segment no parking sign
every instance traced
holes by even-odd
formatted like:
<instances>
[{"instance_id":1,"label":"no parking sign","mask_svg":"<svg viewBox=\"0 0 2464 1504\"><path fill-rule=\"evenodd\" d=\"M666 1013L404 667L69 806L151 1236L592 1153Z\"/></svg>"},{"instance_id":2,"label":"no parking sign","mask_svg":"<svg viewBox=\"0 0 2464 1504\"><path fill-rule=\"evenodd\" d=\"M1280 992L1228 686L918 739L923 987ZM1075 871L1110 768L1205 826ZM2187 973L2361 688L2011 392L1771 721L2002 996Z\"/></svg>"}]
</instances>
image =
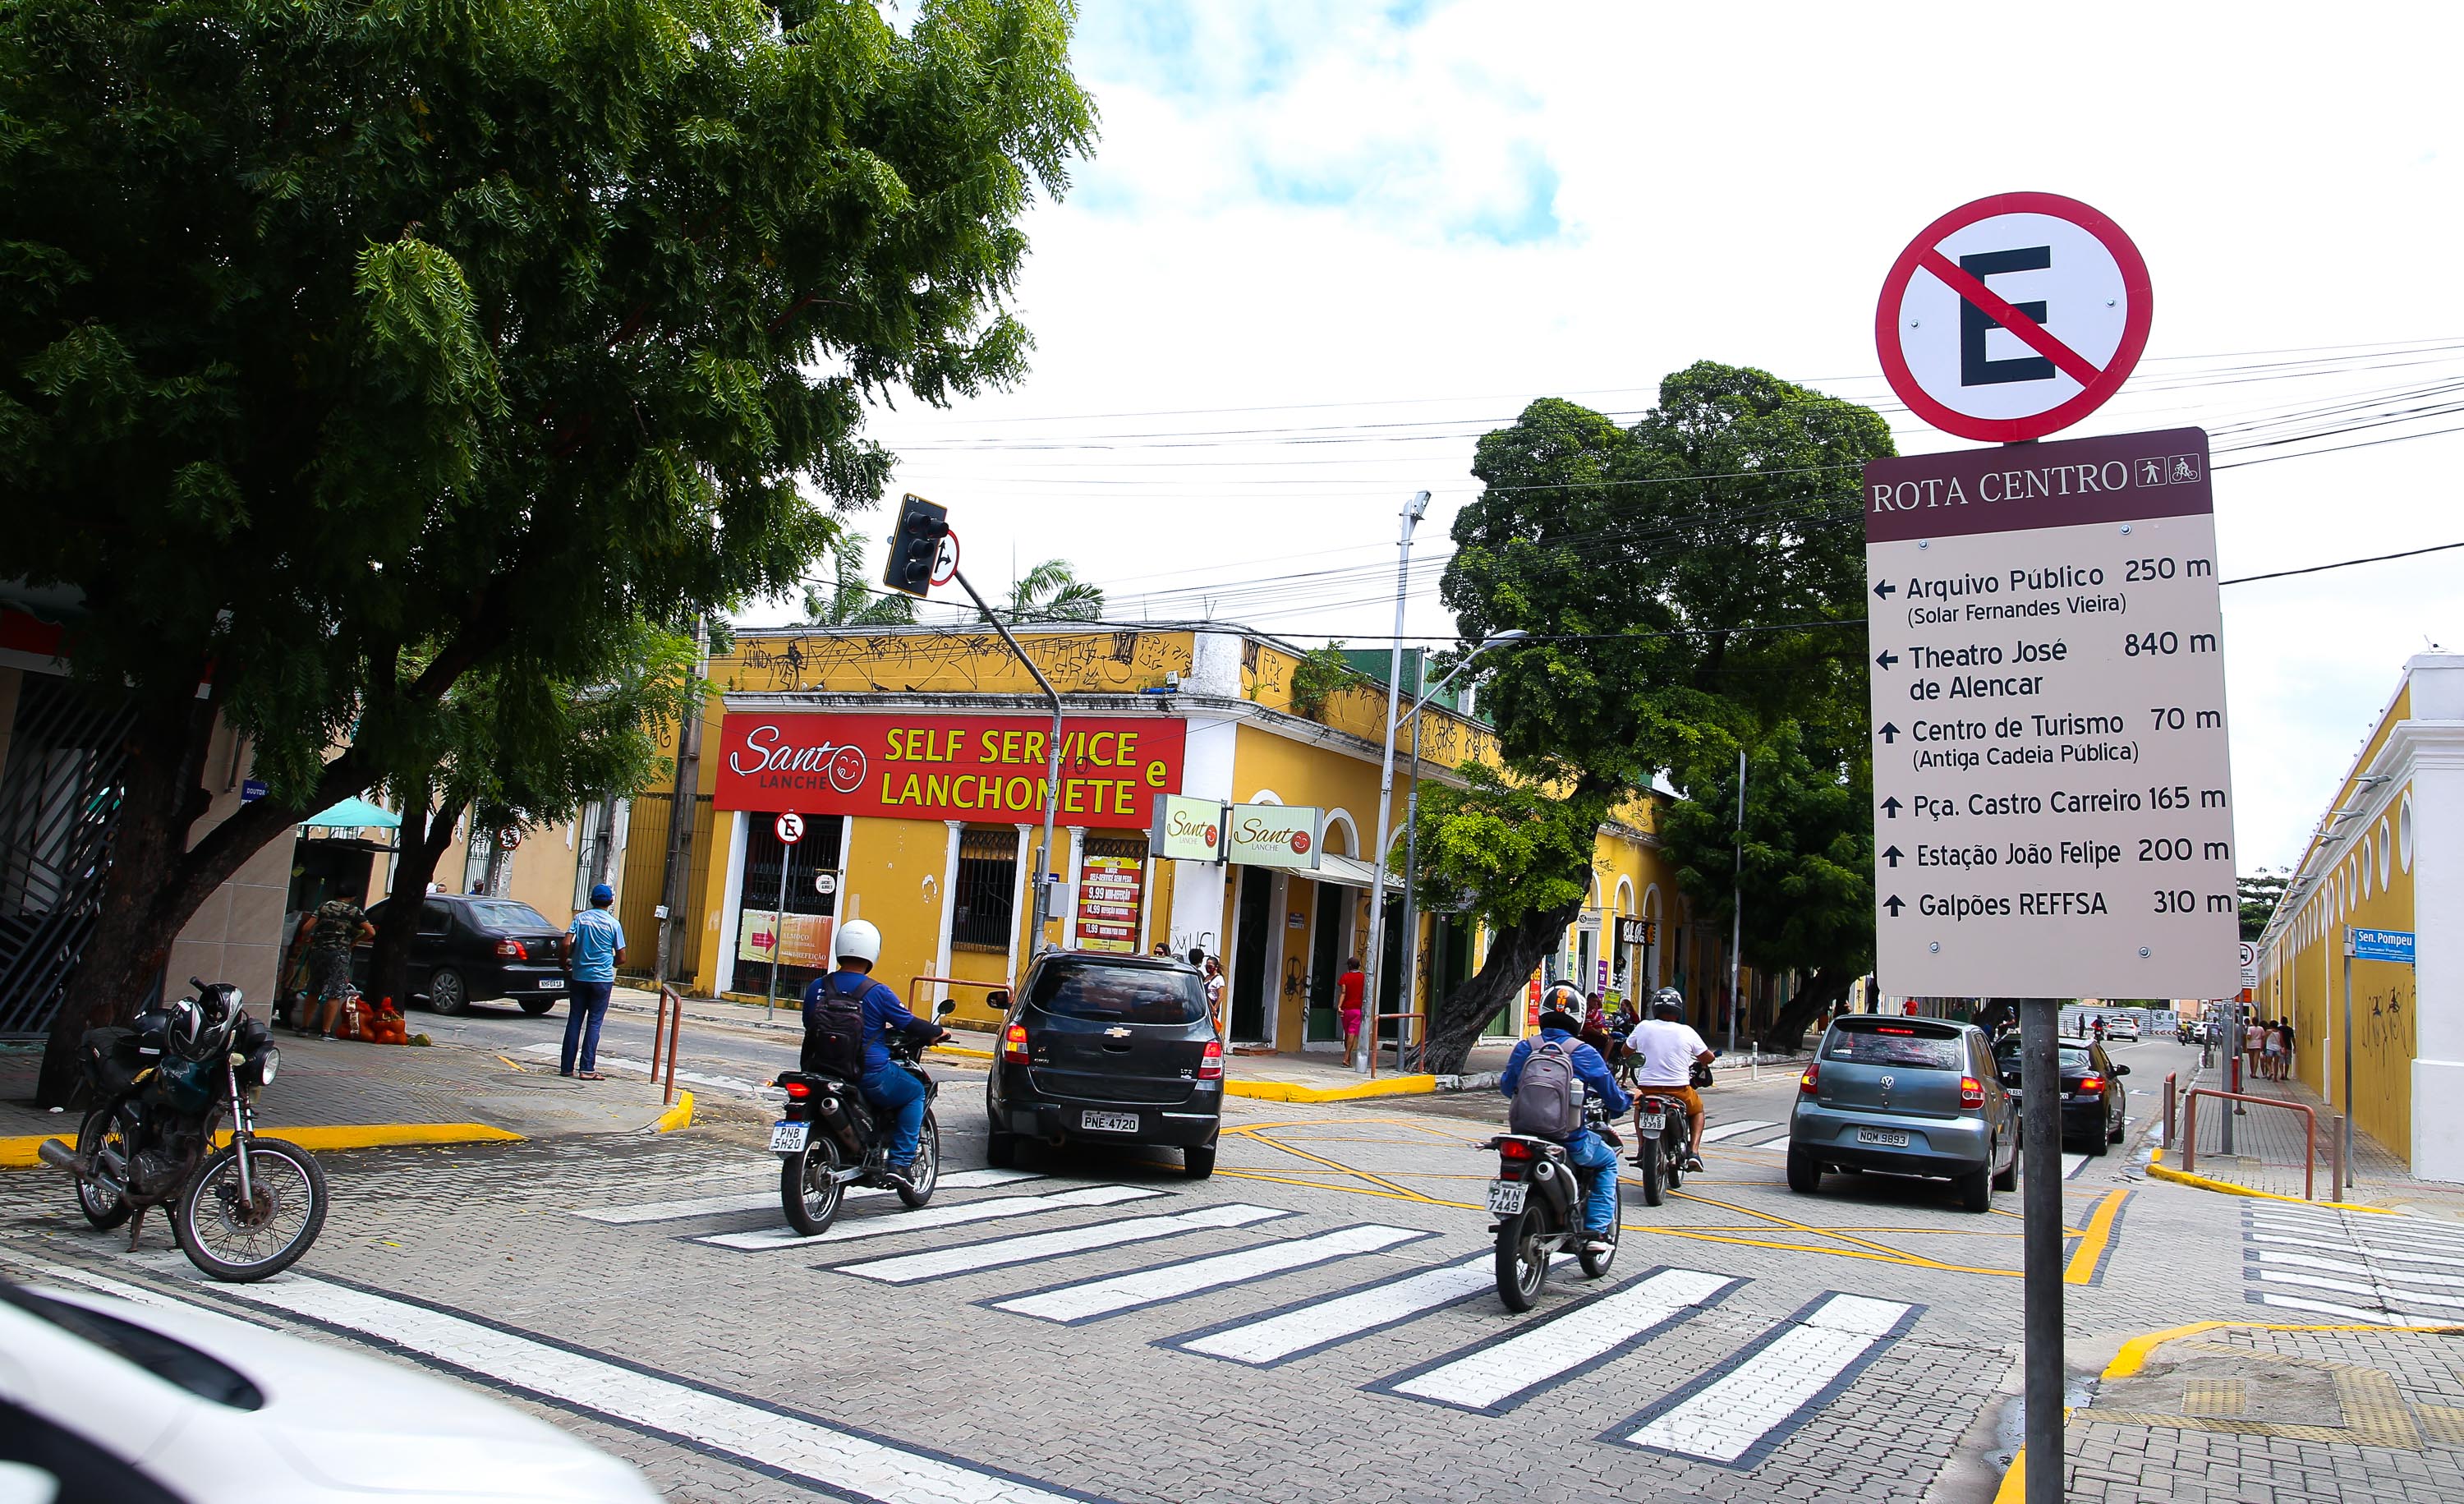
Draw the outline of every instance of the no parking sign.
<instances>
[{"instance_id":1,"label":"no parking sign","mask_svg":"<svg viewBox=\"0 0 2464 1504\"><path fill-rule=\"evenodd\" d=\"M2145 348L2153 313L2148 273L2137 248L2109 217L2078 201L2048 193L2016 192L1987 197L1952 210L1926 227L1900 255L1885 277L1875 320L1878 349L1889 385L1924 422L1965 438L2008 442L2035 439L2075 424L2117 392Z\"/></svg>"}]
</instances>

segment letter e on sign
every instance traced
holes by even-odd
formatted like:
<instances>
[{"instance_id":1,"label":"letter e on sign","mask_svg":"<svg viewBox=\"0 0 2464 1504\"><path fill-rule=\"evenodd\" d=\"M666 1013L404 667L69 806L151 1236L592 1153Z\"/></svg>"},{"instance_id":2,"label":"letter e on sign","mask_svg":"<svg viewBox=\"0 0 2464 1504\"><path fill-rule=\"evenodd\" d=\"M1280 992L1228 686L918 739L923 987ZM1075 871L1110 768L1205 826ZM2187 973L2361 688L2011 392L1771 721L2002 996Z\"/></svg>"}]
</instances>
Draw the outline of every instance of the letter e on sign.
<instances>
[{"instance_id":1,"label":"letter e on sign","mask_svg":"<svg viewBox=\"0 0 2464 1504\"><path fill-rule=\"evenodd\" d=\"M804 830L804 821L801 815L791 811L777 816L774 827L778 838L782 845L794 845L800 840Z\"/></svg>"},{"instance_id":2,"label":"letter e on sign","mask_svg":"<svg viewBox=\"0 0 2464 1504\"><path fill-rule=\"evenodd\" d=\"M1876 316L1877 351L1893 390L1926 423L1964 438L2006 442L2033 439L2065 429L2105 403L2126 379L2145 347L2152 317L2152 297L2144 259L2114 221L2088 206L2055 194L2021 192L1991 196L1952 210L1925 228L1897 258L1885 278Z\"/></svg>"}]
</instances>

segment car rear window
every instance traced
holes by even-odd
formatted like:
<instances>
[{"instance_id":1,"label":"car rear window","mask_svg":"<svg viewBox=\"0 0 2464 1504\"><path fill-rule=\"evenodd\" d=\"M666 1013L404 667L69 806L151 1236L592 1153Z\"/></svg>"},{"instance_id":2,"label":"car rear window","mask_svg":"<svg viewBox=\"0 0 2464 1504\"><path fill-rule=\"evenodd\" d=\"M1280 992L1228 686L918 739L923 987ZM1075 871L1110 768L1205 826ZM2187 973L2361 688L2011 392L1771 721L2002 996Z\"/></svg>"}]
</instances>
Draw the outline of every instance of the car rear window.
<instances>
[{"instance_id":1,"label":"car rear window","mask_svg":"<svg viewBox=\"0 0 2464 1504\"><path fill-rule=\"evenodd\" d=\"M2059 1069L2066 1072L2083 1072L2089 1069L2092 1063L2089 1050L2082 1047L2059 1047L2058 1051ZM2016 1041L2006 1041L1997 1051L1997 1067L2006 1072L2018 1070L2021 1066L2020 1043Z\"/></svg>"},{"instance_id":2,"label":"car rear window","mask_svg":"<svg viewBox=\"0 0 2464 1504\"><path fill-rule=\"evenodd\" d=\"M1035 1007L1060 1016L1157 1025L1186 1025L1206 1016L1202 985L1194 972L1065 962L1047 964L1037 972L1028 1001Z\"/></svg>"},{"instance_id":3,"label":"car rear window","mask_svg":"<svg viewBox=\"0 0 2464 1504\"><path fill-rule=\"evenodd\" d=\"M541 915L528 904L512 900L492 899L473 902L471 906L475 920L482 927L496 931L542 931L556 928Z\"/></svg>"},{"instance_id":4,"label":"car rear window","mask_svg":"<svg viewBox=\"0 0 2464 1504\"><path fill-rule=\"evenodd\" d=\"M1823 1059L1852 1063L1903 1068L1963 1071L1965 1057L1960 1036L1921 1030L1910 1026L1837 1027L1824 1046Z\"/></svg>"}]
</instances>

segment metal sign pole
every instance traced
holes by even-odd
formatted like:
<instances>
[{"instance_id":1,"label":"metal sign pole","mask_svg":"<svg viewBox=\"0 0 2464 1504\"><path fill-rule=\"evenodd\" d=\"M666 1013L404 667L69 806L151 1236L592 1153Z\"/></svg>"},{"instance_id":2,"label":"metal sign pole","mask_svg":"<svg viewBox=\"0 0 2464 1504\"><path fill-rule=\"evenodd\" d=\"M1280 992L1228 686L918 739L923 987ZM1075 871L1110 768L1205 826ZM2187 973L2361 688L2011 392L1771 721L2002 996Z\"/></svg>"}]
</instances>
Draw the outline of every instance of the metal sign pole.
<instances>
[{"instance_id":1,"label":"metal sign pole","mask_svg":"<svg viewBox=\"0 0 2464 1504\"><path fill-rule=\"evenodd\" d=\"M2351 1124L2354 1114L2351 1035L2352 1026L2352 981L2353 958L2350 935L2347 931L2343 961L2343 998L2340 1045L2342 1056L2342 1097L2337 1105L2342 1109L2339 1144L2344 1183L2348 1188L2354 1178L2351 1158Z\"/></svg>"},{"instance_id":2,"label":"metal sign pole","mask_svg":"<svg viewBox=\"0 0 2464 1504\"><path fill-rule=\"evenodd\" d=\"M1042 951L1045 942L1045 927L1052 913L1052 900L1062 875L1054 870L1053 850L1058 799L1058 781L1064 732L1063 705L1059 693L1023 649L1001 617L996 614L963 574L954 564L951 575L979 608L1050 701L1051 717L1044 807L1043 842L1039 857L1043 871L1037 874L1032 953Z\"/></svg>"},{"instance_id":3,"label":"metal sign pole","mask_svg":"<svg viewBox=\"0 0 2464 1504\"><path fill-rule=\"evenodd\" d=\"M2022 1031L2023 1280L2025 1497L2027 1504L2060 1504L2063 1481L2063 1218L2061 1209L2058 1000L2048 998L2018 999Z\"/></svg>"},{"instance_id":4,"label":"metal sign pole","mask_svg":"<svg viewBox=\"0 0 2464 1504\"><path fill-rule=\"evenodd\" d=\"M775 1022L775 1010L778 992L778 977L783 946L783 923L788 864L793 849L792 844L782 842L777 907L773 917L770 950L769 982L765 1006L765 1022Z\"/></svg>"}]
</instances>

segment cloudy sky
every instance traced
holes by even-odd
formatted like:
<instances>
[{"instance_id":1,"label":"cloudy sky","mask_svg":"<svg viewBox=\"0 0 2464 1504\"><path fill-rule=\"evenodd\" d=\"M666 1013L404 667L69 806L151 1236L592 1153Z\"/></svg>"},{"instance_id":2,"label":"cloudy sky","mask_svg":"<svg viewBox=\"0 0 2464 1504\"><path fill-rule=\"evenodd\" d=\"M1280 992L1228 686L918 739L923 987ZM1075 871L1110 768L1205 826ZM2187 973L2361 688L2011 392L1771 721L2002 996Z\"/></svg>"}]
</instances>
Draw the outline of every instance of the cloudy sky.
<instances>
[{"instance_id":1,"label":"cloudy sky","mask_svg":"<svg viewBox=\"0 0 2464 1504\"><path fill-rule=\"evenodd\" d=\"M1420 536L1409 630L1451 633L1434 588L1476 435L1545 394L1631 416L1649 407L1659 378L1700 358L1756 365L1884 410L1905 453L1962 447L1906 415L1881 378L1871 335L1879 280L1904 242L1942 211L1991 192L2036 188L2088 201L2126 229L2150 265L2157 314L2139 375L2070 436L2197 423L2214 434L2221 573L2230 578L2463 540L2464 401L2464 124L2451 74L2464 27L2454 8L2239 6L1735 6L1087 2L1075 59L1103 112L1103 141L1063 203L1039 209L1019 309L1038 340L1032 375L1017 390L948 409L882 412L874 431L903 455L897 483L949 505L980 586L1054 556L1108 587L1115 616L1226 616L1299 638L1390 634L1396 509L1419 488L1438 498ZM2410 652L2464 641L2464 550L2225 589L2234 770L2243 870L2292 859Z\"/></svg>"}]
</instances>

